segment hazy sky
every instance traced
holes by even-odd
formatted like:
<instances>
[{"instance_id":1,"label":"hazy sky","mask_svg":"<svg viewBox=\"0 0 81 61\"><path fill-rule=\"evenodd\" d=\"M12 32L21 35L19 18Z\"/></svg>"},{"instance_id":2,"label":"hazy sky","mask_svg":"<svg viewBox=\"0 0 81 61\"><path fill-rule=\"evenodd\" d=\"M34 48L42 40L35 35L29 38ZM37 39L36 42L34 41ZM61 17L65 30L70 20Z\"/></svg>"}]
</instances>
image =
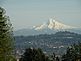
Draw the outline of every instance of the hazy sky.
<instances>
[{"instance_id":1,"label":"hazy sky","mask_svg":"<svg viewBox=\"0 0 81 61\"><path fill-rule=\"evenodd\" d=\"M74 26L81 27L81 0L5 0L4 4L3 5L4 9L5 8L7 13L10 17L12 23L15 30L29 27L35 25L41 24L48 21L50 17L51 18L56 17L57 20L68 25Z\"/></svg>"}]
</instances>

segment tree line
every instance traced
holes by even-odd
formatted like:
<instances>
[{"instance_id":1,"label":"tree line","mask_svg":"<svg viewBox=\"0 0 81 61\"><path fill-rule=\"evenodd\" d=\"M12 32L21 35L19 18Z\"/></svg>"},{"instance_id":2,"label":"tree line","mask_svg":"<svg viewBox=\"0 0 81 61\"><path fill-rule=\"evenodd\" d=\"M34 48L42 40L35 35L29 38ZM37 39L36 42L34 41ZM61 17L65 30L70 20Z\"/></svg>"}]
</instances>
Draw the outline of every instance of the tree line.
<instances>
[{"instance_id":1,"label":"tree line","mask_svg":"<svg viewBox=\"0 0 81 61\"><path fill-rule=\"evenodd\" d=\"M64 54L60 57L56 56L54 52L51 56L44 54L42 50L38 48L38 49L33 48L29 48L25 50L25 53L21 56L20 61L81 61L81 43L77 43L79 44L74 44L68 47L65 54Z\"/></svg>"}]
</instances>

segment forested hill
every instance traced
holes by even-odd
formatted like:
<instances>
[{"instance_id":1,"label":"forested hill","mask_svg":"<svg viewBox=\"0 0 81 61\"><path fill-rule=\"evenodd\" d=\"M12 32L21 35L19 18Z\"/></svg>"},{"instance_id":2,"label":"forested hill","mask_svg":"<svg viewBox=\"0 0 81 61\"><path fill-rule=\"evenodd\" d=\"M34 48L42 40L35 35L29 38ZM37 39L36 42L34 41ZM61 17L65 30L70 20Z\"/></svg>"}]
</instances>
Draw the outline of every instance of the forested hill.
<instances>
[{"instance_id":1,"label":"forested hill","mask_svg":"<svg viewBox=\"0 0 81 61\"><path fill-rule=\"evenodd\" d=\"M75 43L81 42L81 34L74 33L66 31L60 31L54 34L45 34L30 36L15 36L16 46L17 49L24 49L30 47L37 48L39 48L44 49L42 50L46 53L50 53L55 52L57 54L63 54L66 50L67 47Z\"/></svg>"}]
</instances>

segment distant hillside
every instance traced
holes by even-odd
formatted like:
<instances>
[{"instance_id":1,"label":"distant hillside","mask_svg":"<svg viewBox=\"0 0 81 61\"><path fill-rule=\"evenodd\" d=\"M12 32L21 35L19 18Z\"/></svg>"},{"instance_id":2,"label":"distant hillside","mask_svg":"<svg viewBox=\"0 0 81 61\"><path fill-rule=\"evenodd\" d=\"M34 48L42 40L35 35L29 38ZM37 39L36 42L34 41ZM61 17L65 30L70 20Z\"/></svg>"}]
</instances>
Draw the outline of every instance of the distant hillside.
<instances>
[{"instance_id":1,"label":"distant hillside","mask_svg":"<svg viewBox=\"0 0 81 61\"><path fill-rule=\"evenodd\" d=\"M74 33L66 31L62 32L64 31L59 31L61 32L58 32L54 34L43 34L31 36L15 36L16 46L17 49L24 49L30 47L36 48L40 48L43 49L44 52L47 53L45 52L50 53L55 52L57 54L61 54L65 53L67 47L75 43L81 42L81 34Z\"/></svg>"}]
</instances>

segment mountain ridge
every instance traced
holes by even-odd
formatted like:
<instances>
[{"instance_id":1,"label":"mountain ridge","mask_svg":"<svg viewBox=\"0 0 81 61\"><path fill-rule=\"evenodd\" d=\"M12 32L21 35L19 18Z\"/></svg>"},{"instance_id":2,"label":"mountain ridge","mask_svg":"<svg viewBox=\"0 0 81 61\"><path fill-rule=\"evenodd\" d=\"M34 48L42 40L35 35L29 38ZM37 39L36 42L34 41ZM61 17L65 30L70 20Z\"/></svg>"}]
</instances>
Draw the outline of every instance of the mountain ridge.
<instances>
[{"instance_id":1,"label":"mountain ridge","mask_svg":"<svg viewBox=\"0 0 81 61\"><path fill-rule=\"evenodd\" d=\"M54 19L50 19L49 21L43 24L35 26L32 26L32 28L22 29L15 31L14 30L14 35L25 35L26 36L33 35L46 34L53 34L59 31L68 31L77 33L81 33L81 28L71 26L67 25L64 24Z\"/></svg>"},{"instance_id":2,"label":"mountain ridge","mask_svg":"<svg viewBox=\"0 0 81 61\"><path fill-rule=\"evenodd\" d=\"M46 28L59 30L60 29L66 29L77 28L72 26L66 25L64 24L57 21L57 20L50 18L52 19L49 19L48 23L45 23L41 25L37 26L33 26L34 29L36 30L40 30Z\"/></svg>"}]
</instances>

